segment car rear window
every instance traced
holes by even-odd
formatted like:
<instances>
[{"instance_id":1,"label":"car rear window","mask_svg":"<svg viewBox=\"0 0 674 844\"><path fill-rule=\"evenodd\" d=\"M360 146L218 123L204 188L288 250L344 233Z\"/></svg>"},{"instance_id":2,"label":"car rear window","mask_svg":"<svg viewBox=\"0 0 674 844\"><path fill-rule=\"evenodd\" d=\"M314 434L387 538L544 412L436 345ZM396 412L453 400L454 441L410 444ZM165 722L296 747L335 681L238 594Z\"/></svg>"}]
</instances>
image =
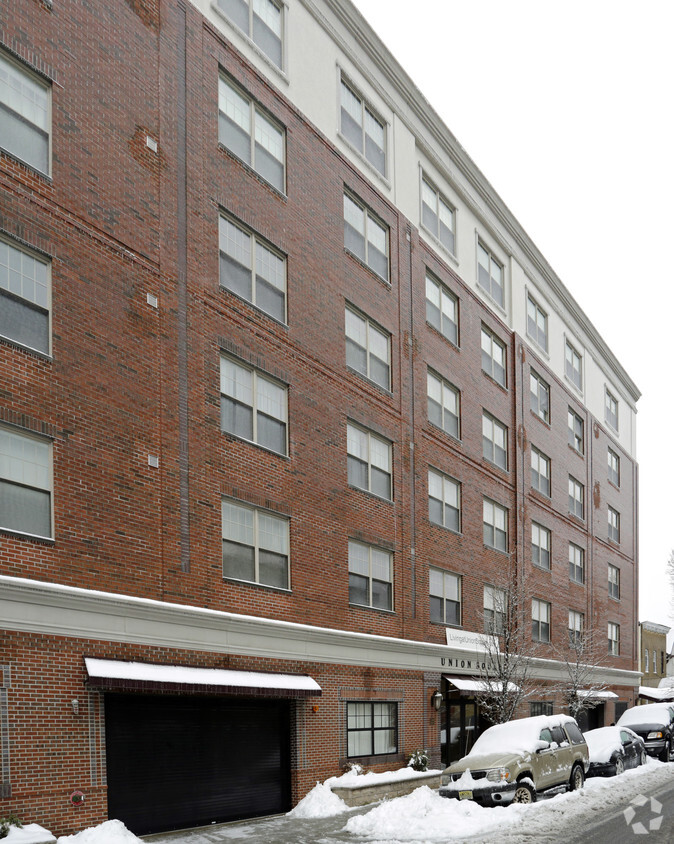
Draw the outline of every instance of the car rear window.
<instances>
[{"instance_id":1,"label":"car rear window","mask_svg":"<svg viewBox=\"0 0 674 844\"><path fill-rule=\"evenodd\" d=\"M576 723L569 721L564 724L564 727L570 739L572 744L580 744L586 742L579 728Z\"/></svg>"}]
</instances>

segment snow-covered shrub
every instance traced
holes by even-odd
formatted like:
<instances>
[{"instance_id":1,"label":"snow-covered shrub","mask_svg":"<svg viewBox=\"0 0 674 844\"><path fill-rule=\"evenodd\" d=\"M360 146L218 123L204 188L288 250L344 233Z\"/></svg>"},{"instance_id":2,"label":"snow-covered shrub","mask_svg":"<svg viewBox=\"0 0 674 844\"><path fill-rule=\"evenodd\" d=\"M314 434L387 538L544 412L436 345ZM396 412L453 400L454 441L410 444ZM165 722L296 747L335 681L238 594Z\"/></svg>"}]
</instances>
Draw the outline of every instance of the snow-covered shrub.
<instances>
[{"instance_id":1,"label":"snow-covered shrub","mask_svg":"<svg viewBox=\"0 0 674 844\"><path fill-rule=\"evenodd\" d=\"M413 769L413 770L422 772L427 771L429 762L428 750L422 750L416 749L410 756L407 765Z\"/></svg>"},{"instance_id":2,"label":"snow-covered shrub","mask_svg":"<svg viewBox=\"0 0 674 844\"><path fill-rule=\"evenodd\" d=\"M22 829L22 824L19 818L14 813L10 813L7 817L0 818L0 839L6 838L8 836L11 825Z\"/></svg>"}]
</instances>

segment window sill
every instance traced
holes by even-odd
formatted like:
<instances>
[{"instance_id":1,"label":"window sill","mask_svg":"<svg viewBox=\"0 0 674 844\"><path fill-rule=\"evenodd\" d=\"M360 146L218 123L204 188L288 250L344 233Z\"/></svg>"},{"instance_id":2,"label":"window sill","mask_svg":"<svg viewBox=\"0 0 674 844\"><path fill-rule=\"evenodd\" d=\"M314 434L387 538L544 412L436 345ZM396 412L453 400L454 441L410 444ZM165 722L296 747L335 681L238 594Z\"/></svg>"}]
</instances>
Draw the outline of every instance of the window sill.
<instances>
[{"instance_id":1,"label":"window sill","mask_svg":"<svg viewBox=\"0 0 674 844\"><path fill-rule=\"evenodd\" d=\"M532 486L531 491L534 497L540 499L547 504L551 504L552 500L551 494L542 491Z\"/></svg>"},{"instance_id":2,"label":"window sill","mask_svg":"<svg viewBox=\"0 0 674 844\"><path fill-rule=\"evenodd\" d=\"M346 364L347 371L357 376L368 384L374 387L383 394L390 397L393 397L393 391L390 389L380 384L358 370L352 367L348 364Z\"/></svg>"},{"instance_id":3,"label":"window sill","mask_svg":"<svg viewBox=\"0 0 674 844\"><path fill-rule=\"evenodd\" d=\"M462 530L455 530L452 528L435 522L429 519L428 521L430 525L436 527L453 535L459 537L463 536Z\"/></svg>"},{"instance_id":4,"label":"window sill","mask_svg":"<svg viewBox=\"0 0 674 844\"><path fill-rule=\"evenodd\" d=\"M56 544L54 538L36 535L0 526L0 534L1 534L48 546L53 546Z\"/></svg>"},{"instance_id":5,"label":"window sill","mask_svg":"<svg viewBox=\"0 0 674 844\"><path fill-rule=\"evenodd\" d=\"M419 227L419 231L423 233L423 235L429 239L432 246L440 250L442 256L448 259L458 268L459 264L458 258L454 252L450 251L448 247L443 244L437 237L420 222Z\"/></svg>"},{"instance_id":6,"label":"window sill","mask_svg":"<svg viewBox=\"0 0 674 844\"><path fill-rule=\"evenodd\" d=\"M262 450L269 454L289 461L291 457L286 453L276 452L276 451L259 443L240 436L234 433L224 430L221 427L220 433L229 439L250 445Z\"/></svg>"},{"instance_id":7,"label":"window sill","mask_svg":"<svg viewBox=\"0 0 674 844\"><path fill-rule=\"evenodd\" d=\"M53 185L53 179L51 175L39 170L24 160L18 157L0 145L0 153L6 157L20 165L30 172L30 174L36 176L45 181L49 186ZM39 75L43 76L45 75L41 74Z\"/></svg>"},{"instance_id":8,"label":"window sill","mask_svg":"<svg viewBox=\"0 0 674 844\"><path fill-rule=\"evenodd\" d=\"M377 500L391 505L394 503L392 498L385 498L367 489L358 487L349 483L348 486L351 489L367 495Z\"/></svg>"},{"instance_id":9,"label":"window sill","mask_svg":"<svg viewBox=\"0 0 674 844\"><path fill-rule=\"evenodd\" d=\"M488 550L495 552L505 557L510 557L510 552L483 543L483 547Z\"/></svg>"},{"instance_id":10,"label":"window sill","mask_svg":"<svg viewBox=\"0 0 674 844\"><path fill-rule=\"evenodd\" d=\"M271 58L252 40L248 34L234 23L219 7L216 2L211 2L211 10L236 33L240 36L243 40L276 75L288 86L290 80L284 69L275 64ZM282 39L282 50L284 57L287 53L287 46L284 39Z\"/></svg>"},{"instance_id":11,"label":"window sill","mask_svg":"<svg viewBox=\"0 0 674 844\"><path fill-rule=\"evenodd\" d=\"M439 330L434 326L427 320L426 321L427 326L447 343L455 350L458 352L462 351L460 345L452 340L446 336Z\"/></svg>"},{"instance_id":12,"label":"window sill","mask_svg":"<svg viewBox=\"0 0 674 844\"><path fill-rule=\"evenodd\" d=\"M249 164L240 158L230 150L220 141L218 141L218 146L220 150L228 156L231 160L236 162L244 168L248 173L259 181L261 185L269 189L282 200L287 203L288 199L288 195L266 179L256 170Z\"/></svg>"},{"instance_id":13,"label":"window sill","mask_svg":"<svg viewBox=\"0 0 674 844\"><path fill-rule=\"evenodd\" d=\"M568 517L574 521L575 522L584 526L585 525L585 521L584 517L580 517L574 513L570 512L568 512Z\"/></svg>"},{"instance_id":14,"label":"window sill","mask_svg":"<svg viewBox=\"0 0 674 844\"><path fill-rule=\"evenodd\" d=\"M499 465L492 461L488 458L482 455L482 460L483 464L486 464L489 468L497 470L505 475L510 475L510 470Z\"/></svg>"},{"instance_id":15,"label":"window sill","mask_svg":"<svg viewBox=\"0 0 674 844\"><path fill-rule=\"evenodd\" d=\"M370 611L374 611L386 615L391 616L396 614L394 609L388 609L367 605L363 605L355 603L349 601L349 607L353 609L365 610Z\"/></svg>"},{"instance_id":16,"label":"window sill","mask_svg":"<svg viewBox=\"0 0 674 844\"><path fill-rule=\"evenodd\" d=\"M476 287L479 292L492 304L495 310L507 319L508 314L504 306L500 303L492 296L490 292L486 290L483 286L476 282ZM505 288L504 290L504 298L505 296Z\"/></svg>"},{"instance_id":17,"label":"window sill","mask_svg":"<svg viewBox=\"0 0 674 844\"><path fill-rule=\"evenodd\" d=\"M391 190L392 184L385 174L383 174L367 159L363 153L359 150L338 130L337 135L338 139L355 155L361 163L387 190ZM386 162L388 166L389 161L388 150L386 152Z\"/></svg>"},{"instance_id":18,"label":"window sill","mask_svg":"<svg viewBox=\"0 0 674 844\"><path fill-rule=\"evenodd\" d=\"M446 431L428 419L428 423L434 433L435 432L441 434L455 444L461 446L463 445L461 438L454 435Z\"/></svg>"},{"instance_id":19,"label":"window sill","mask_svg":"<svg viewBox=\"0 0 674 844\"><path fill-rule=\"evenodd\" d=\"M349 256L359 265L363 268L377 280L385 285L387 289L391 290L392 285L390 280L381 276L359 257L345 246L344 249L345 253Z\"/></svg>"},{"instance_id":20,"label":"window sill","mask_svg":"<svg viewBox=\"0 0 674 844\"><path fill-rule=\"evenodd\" d=\"M608 477L607 481L612 487L618 491L622 490L621 489L620 485L615 483L614 481L609 478Z\"/></svg>"},{"instance_id":21,"label":"window sill","mask_svg":"<svg viewBox=\"0 0 674 844\"><path fill-rule=\"evenodd\" d=\"M548 350L540 345L527 331L526 338L529 343L534 351L539 354L548 361L550 361L550 354Z\"/></svg>"},{"instance_id":22,"label":"window sill","mask_svg":"<svg viewBox=\"0 0 674 844\"><path fill-rule=\"evenodd\" d=\"M1 335L0 336L0 343L7 345L20 350L32 356L48 363L53 363L53 357L50 355L41 351L25 345L11 338Z\"/></svg>"},{"instance_id":23,"label":"window sill","mask_svg":"<svg viewBox=\"0 0 674 844\"><path fill-rule=\"evenodd\" d=\"M565 381L570 385L574 392L582 398L584 394L582 388L578 387L578 385L570 379L565 372L564 377Z\"/></svg>"},{"instance_id":24,"label":"window sill","mask_svg":"<svg viewBox=\"0 0 674 844\"><path fill-rule=\"evenodd\" d=\"M260 315L272 321L276 325L288 331L289 326L287 322L282 321L265 311L249 300L241 296L226 286L219 283L219 291L230 295L239 301L245 304L254 310L256 314Z\"/></svg>"},{"instance_id":25,"label":"window sill","mask_svg":"<svg viewBox=\"0 0 674 844\"><path fill-rule=\"evenodd\" d=\"M394 753L378 755L341 757L339 761L340 768L344 768L345 766L357 761L360 764L367 767L374 765L389 763L396 763L404 761L404 755L397 751Z\"/></svg>"},{"instance_id":26,"label":"window sill","mask_svg":"<svg viewBox=\"0 0 674 844\"><path fill-rule=\"evenodd\" d=\"M572 578L569 578L569 583L584 588L585 586L585 581L579 581Z\"/></svg>"},{"instance_id":27,"label":"window sill","mask_svg":"<svg viewBox=\"0 0 674 844\"><path fill-rule=\"evenodd\" d=\"M548 574L552 574L552 567L546 567L539 564L535 563L532 562L531 564L533 568L540 571L545 572Z\"/></svg>"},{"instance_id":28,"label":"window sill","mask_svg":"<svg viewBox=\"0 0 674 844\"><path fill-rule=\"evenodd\" d=\"M574 446L567 442L567 446L570 451L578 456L582 459L584 460L585 457L584 452L580 451Z\"/></svg>"},{"instance_id":29,"label":"window sill","mask_svg":"<svg viewBox=\"0 0 674 844\"><path fill-rule=\"evenodd\" d=\"M490 374L483 369L482 370L482 374L505 393L507 394L509 391L508 387L504 385L499 382Z\"/></svg>"},{"instance_id":30,"label":"window sill","mask_svg":"<svg viewBox=\"0 0 674 844\"><path fill-rule=\"evenodd\" d=\"M551 431L551 426L550 422L546 420L530 408L530 414L537 420L547 428Z\"/></svg>"},{"instance_id":31,"label":"window sill","mask_svg":"<svg viewBox=\"0 0 674 844\"><path fill-rule=\"evenodd\" d=\"M288 595L292 593L292 589L289 587L282 587L274 586L253 581L244 580L223 575L223 581L242 585L255 587L269 591Z\"/></svg>"}]
</instances>

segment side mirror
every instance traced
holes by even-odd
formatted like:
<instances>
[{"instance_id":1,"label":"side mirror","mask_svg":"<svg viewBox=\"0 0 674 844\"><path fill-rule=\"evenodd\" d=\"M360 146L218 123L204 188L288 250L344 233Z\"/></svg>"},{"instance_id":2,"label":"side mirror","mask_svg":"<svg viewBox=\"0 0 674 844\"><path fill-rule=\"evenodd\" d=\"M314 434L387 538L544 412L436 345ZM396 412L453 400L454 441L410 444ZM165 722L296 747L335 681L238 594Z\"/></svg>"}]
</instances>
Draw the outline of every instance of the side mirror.
<instances>
[{"instance_id":1,"label":"side mirror","mask_svg":"<svg viewBox=\"0 0 674 844\"><path fill-rule=\"evenodd\" d=\"M550 748L550 743L542 740L538 740L535 745L535 751L537 754L541 752Z\"/></svg>"}]
</instances>

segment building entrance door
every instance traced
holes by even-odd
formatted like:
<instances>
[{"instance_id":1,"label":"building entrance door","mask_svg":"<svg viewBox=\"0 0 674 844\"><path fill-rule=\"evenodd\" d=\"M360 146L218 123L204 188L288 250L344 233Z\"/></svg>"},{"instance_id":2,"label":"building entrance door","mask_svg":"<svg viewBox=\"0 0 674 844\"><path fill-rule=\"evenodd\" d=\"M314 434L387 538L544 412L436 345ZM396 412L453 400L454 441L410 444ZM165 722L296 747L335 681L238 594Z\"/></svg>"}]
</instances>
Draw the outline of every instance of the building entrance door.
<instances>
[{"instance_id":1,"label":"building entrance door","mask_svg":"<svg viewBox=\"0 0 674 844\"><path fill-rule=\"evenodd\" d=\"M478 733L477 705L474 698L462 697L457 693L447 695L445 711L446 717L445 737L446 741L443 751L443 762L448 765L463 757L471 750Z\"/></svg>"}]
</instances>

